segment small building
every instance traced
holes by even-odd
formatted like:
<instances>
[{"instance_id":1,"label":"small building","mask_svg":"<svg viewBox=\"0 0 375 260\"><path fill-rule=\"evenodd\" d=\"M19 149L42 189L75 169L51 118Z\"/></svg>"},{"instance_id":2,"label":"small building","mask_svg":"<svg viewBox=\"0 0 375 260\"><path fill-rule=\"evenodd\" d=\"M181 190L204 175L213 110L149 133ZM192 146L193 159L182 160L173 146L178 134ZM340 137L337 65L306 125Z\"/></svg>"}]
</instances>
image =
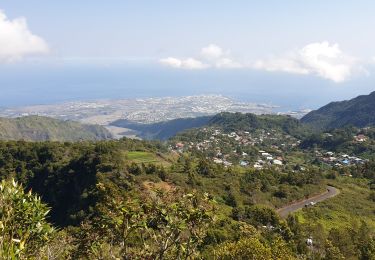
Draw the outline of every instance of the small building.
<instances>
[{"instance_id":1,"label":"small building","mask_svg":"<svg viewBox=\"0 0 375 260\"><path fill-rule=\"evenodd\" d=\"M249 165L249 162L245 161L240 161L240 166L244 166L244 167Z\"/></svg>"},{"instance_id":2,"label":"small building","mask_svg":"<svg viewBox=\"0 0 375 260\"><path fill-rule=\"evenodd\" d=\"M184 144L182 143L176 143L175 147L176 145L176 148L183 148L184 146Z\"/></svg>"},{"instance_id":3,"label":"small building","mask_svg":"<svg viewBox=\"0 0 375 260\"><path fill-rule=\"evenodd\" d=\"M256 163L252 166L256 169L261 169L264 167L258 163Z\"/></svg>"},{"instance_id":4,"label":"small building","mask_svg":"<svg viewBox=\"0 0 375 260\"><path fill-rule=\"evenodd\" d=\"M283 162L279 160L276 159L271 162L275 165L283 165Z\"/></svg>"},{"instance_id":5,"label":"small building","mask_svg":"<svg viewBox=\"0 0 375 260\"><path fill-rule=\"evenodd\" d=\"M351 164L349 163L351 162L347 159L344 159L342 162L342 164L347 165Z\"/></svg>"},{"instance_id":6,"label":"small building","mask_svg":"<svg viewBox=\"0 0 375 260\"><path fill-rule=\"evenodd\" d=\"M355 140L358 142L364 142L368 139L367 138L365 135L361 134L358 134L360 135L355 136Z\"/></svg>"},{"instance_id":7,"label":"small building","mask_svg":"<svg viewBox=\"0 0 375 260\"><path fill-rule=\"evenodd\" d=\"M223 160L222 159L214 158L213 162L214 160L214 163L218 163L219 164L223 163Z\"/></svg>"}]
</instances>

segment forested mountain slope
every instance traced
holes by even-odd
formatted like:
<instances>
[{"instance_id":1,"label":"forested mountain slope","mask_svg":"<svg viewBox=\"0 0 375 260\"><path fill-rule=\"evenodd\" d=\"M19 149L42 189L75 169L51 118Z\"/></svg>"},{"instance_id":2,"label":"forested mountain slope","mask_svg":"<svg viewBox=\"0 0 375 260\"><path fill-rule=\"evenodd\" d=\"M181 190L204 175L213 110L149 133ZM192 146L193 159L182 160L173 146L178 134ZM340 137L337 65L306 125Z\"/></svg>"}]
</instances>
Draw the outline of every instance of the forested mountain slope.
<instances>
[{"instance_id":1,"label":"forested mountain slope","mask_svg":"<svg viewBox=\"0 0 375 260\"><path fill-rule=\"evenodd\" d=\"M131 122L127 120L117 120L110 125L127 128L137 131L140 138L151 140L165 140L174 136L177 134L193 128L210 127L214 126L223 128L226 131L235 131L239 130L244 131L252 131L262 129L267 130L276 129L292 135L296 135L307 134L308 128L302 125L298 120L288 116L270 115L257 115L249 113L245 114L241 113L234 113L225 112L212 116L208 116L193 118L184 118L151 124L143 124Z\"/></svg>"},{"instance_id":2,"label":"forested mountain slope","mask_svg":"<svg viewBox=\"0 0 375 260\"><path fill-rule=\"evenodd\" d=\"M190 118L183 118L151 124L144 124L131 122L127 120L117 120L110 125L127 128L134 130L138 132L140 138L150 140L152 139L165 140L175 135L179 132L189 129L203 126L209 123L212 117L213 116L202 116L204 117Z\"/></svg>"},{"instance_id":3,"label":"forested mountain slope","mask_svg":"<svg viewBox=\"0 0 375 260\"><path fill-rule=\"evenodd\" d=\"M279 130L291 135L295 136L304 135L308 133L308 128L303 125L296 119L289 116L275 115L257 115L249 113L245 114L241 113L228 113L227 112L218 114L211 119L208 125L211 126L221 127L226 131L251 131L263 129L264 130Z\"/></svg>"},{"instance_id":4,"label":"forested mountain slope","mask_svg":"<svg viewBox=\"0 0 375 260\"><path fill-rule=\"evenodd\" d=\"M111 134L103 127L95 125L87 125L76 122L68 121L63 121L47 117L33 116L27 116L29 117L11 118L0 118L0 140L22 140L20 139L31 141L44 141L48 140L53 141L68 141L91 140L105 140L111 138Z\"/></svg>"},{"instance_id":5,"label":"forested mountain slope","mask_svg":"<svg viewBox=\"0 0 375 260\"><path fill-rule=\"evenodd\" d=\"M345 101L328 103L329 104L309 113L302 118L301 122L306 124L309 126L318 130L324 130L343 127L351 125L357 127L375 126L375 92L370 93L372 94L359 96L353 99Z\"/></svg>"}]
</instances>

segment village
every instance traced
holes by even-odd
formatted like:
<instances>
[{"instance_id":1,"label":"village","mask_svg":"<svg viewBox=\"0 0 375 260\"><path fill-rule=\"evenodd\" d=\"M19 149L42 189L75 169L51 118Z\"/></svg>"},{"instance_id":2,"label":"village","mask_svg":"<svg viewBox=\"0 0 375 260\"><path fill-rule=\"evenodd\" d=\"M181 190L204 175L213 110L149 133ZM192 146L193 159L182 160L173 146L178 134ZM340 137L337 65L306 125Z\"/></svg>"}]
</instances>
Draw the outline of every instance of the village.
<instances>
[{"instance_id":1,"label":"village","mask_svg":"<svg viewBox=\"0 0 375 260\"><path fill-rule=\"evenodd\" d=\"M359 157L349 155L344 153L335 153L330 151L323 153L316 151L316 157L322 162L331 166L340 167L344 166L348 166L356 164L362 164L369 160L359 158Z\"/></svg>"},{"instance_id":2,"label":"village","mask_svg":"<svg viewBox=\"0 0 375 260\"><path fill-rule=\"evenodd\" d=\"M215 128L202 128L199 139L195 142L178 142L170 146L171 149L179 153L190 151L196 151L204 154L209 159L218 164L222 164L227 167L234 165L238 165L244 167L253 167L257 169L262 169L263 167L276 166L281 166L285 164L284 155L289 151L299 145L300 141L290 135L286 135L274 130L267 131L263 130L257 130L252 132L244 131L234 131L226 134L222 129Z\"/></svg>"},{"instance_id":3,"label":"village","mask_svg":"<svg viewBox=\"0 0 375 260\"><path fill-rule=\"evenodd\" d=\"M287 158L292 156L301 149L299 145L301 141L294 137L273 129L268 131L261 129L253 130L252 132L246 131L234 131L227 133L221 129L208 127L200 129L195 139L188 142L179 141L170 144L169 149L179 153L190 152L194 151L202 154L208 159L215 163L224 165L226 167L232 166L251 167L257 169L261 169L269 167L279 167L286 166L291 162ZM367 160L354 155L329 151L322 149L315 149L312 155L312 160L314 160L332 167L343 167L365 163ZM353 137L353 141L359 143L367 141L367 137L361 134Z\"/></svg>"},{"instance_id":4,"label":"village","mask_svg":"<svg viewBox=\"0 0 375 260\"><path fill-rule=\"evenodd\" d=\"M317 149L314 151L316 159L320 161L321 163L334 167L342 167L360 164L363 164L368 161L368 159L364 159L359 157L360 156L345 154L347 153L341 152L328 151L321 149ZM361 133L360 133L353 136L352 143L357 144L361 144L366 142L370 139L365 135ZM334 135L330 133L324 133L324 136L330 138L334 138ZM365 131L369 129L367 128L363 128L365 129L361 129L361 131Z\"/></svg>"}]
</instances>

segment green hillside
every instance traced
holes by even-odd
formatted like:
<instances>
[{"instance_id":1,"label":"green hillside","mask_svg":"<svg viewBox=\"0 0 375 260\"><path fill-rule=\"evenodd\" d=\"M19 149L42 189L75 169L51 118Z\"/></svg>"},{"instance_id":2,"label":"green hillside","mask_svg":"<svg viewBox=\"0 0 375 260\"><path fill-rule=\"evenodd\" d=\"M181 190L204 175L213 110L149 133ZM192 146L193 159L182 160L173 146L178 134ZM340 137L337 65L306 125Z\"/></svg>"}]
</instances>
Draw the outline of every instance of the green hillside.
<instances>
[{"instance_id":1,"label":"green hillside","mask_svg":"<svg viewBox=\"0 0 375 260\"><path fill-rule=\"evenodd\" d=\"M2 206L1 223L6 223L0 230L4 244L0 257L13 252L19 255L19 259L42 259L52 256L56 259L281 259L370 259L375 255L375 230L372 216L374 208L374 163L351 169L352 177L332 179L338 172L325 170L312 166L302 170L284 167L256 170L251 168L227 167L217 164L196 153L176 154L157 142L124 139L114 141L62 143L50 142L0 141L0 202ZM283 220L274 209L323 191L327 184L337 186L342 192L338 197L305 209ZM313 248L307 246L305 240L311 236L315 242ZM325 258L332 254L337 258ZM16 185L12 178L23 186ZM15 236L12 230L17 230Z\"/></svg>"},{"instance_id":2,"label":"green hillside","mask_svg":"<svg viewBox=\"0 0 375 260\"><path fill-rule=\"evenodd\" d=\"M307 128L301 124L298 120L289 116L273 115L257 115L249 113L245 114L241 113L230 113L227 112L218 114L211 119L208 126L217 126L223 128L224 131L250 131L250 132L261 129L266 130L279 130L291 135L296 136L305 135L309 132Z\"/></svg>"},{"instance_id":3,"label":"green hillside","mask_svg":"<svg viewBox=\"0 0 375 260\"><path fill-rule=\"evenodd\" d=\"M338 128L346 126L354 126L358 127L375 126L375 92L370 93L372 94L359 96L353 99L345 101L337 102L333 102L317 110L311 112L304 116L301 120L301 122L306 124L315 129L320 130L324 130Z\"/></svg>"},{"instance_id":4,"label":"green hillside","mask_svg":"<svg viewBox=\"0 0 375 260\"><path fill-rule=\"evenodd\" d=\"M139 132L139 138L150 140L154 139L161 140L165 140L175 135L179 132L183 131L187 129L199 127L206 125L210 120L213 116L202 116L204 117L190 118L184 118L150 124L146 124L136 123L126 120L122 119L114 121L111 125L131 129Z\"/></svg>"},{"instance_id":5,"label":"green hillside","mask_svg":"<svg viewBox=\"0 0 375 260\"><path fill-rule=\"evenodd\" d=\"M165 140L187 130L209 126L214 126L223 128L226 131L234 131L239 130L246 131L250 131L262 129L266 130L275 129L280 130L288 134L297 136L308 133L308 128L304 126L296 119L288 116L270 115L257 115L249 113L245 114L241 113L234 113L224 112L213 116L206 116L194 118L184 118L150 124L135 123L128 120L120 120L114 121L111 125L122 127L134 130L138 132L138 136L147 140Z\"/></svg>"},{"instance_id":6,"label":"green hillside","mask_svg":"<svg viewBox=\"0 0 375 260\"><path fill-rule=\"evenodd\" d=\"M95 125L86 125L70 121L63 121L47 117L33 116L26 117L23 117L11 119L7 118L0 118L0 140L21 140L21 139L29 141L44 141L48 140L53 141L68 141L91 140L103 140L111 138L111 134L103 127Z\"/></svg>"}]
</instances>

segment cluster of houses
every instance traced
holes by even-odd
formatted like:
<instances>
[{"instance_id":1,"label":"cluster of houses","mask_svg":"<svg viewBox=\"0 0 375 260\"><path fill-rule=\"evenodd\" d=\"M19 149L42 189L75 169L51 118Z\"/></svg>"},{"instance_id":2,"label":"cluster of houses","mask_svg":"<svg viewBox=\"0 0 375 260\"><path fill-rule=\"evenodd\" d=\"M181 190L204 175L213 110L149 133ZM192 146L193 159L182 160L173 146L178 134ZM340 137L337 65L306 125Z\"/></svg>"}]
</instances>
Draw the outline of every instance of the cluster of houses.
<instances>
[{"instance_id":1,"label":"cluster of houses","mask_svg":"<svg viewBox=\"0 0 375 260\"><path fill-rule=\"evenodd\" d=\"M220 129L206 128L201 130L199 139L194 142L178 142L170 145L170 149L176 152L181 153L193 150L199 151L206 155L206 157L215 163L224 165L226 167L237 165L244 167L252 167L256 169L260 169L272 166L282 166L287 164L285 158L301 141L293 137L274 130L264 131L266 130L258 130L255 132L239 131L226 133ZM333 167L341 167L365 163L365 160L356 156L328 151L316 150L315 155L318 160ZM359 142L365 142L368 138L362 134L354 135L354 141Z\"/></svg>"},{"instance_id":2,"label":"cluster of houses","mask_svg":"<svg viewBox=\"0 0 375 260\"><path fill-rule=\"evenodd\" d=\"M258 170L271 165L280 166L284 165L284 159L280 155L283 150L287 150L298 145L300 141L290 136L281 134L273 130L268 131L260 130L256 132L239 131L235 132L225 133L220 129L204 128L202 130L203 136L199 141L193 142L178 142L170 146L171 149L179 153L182 153L191 150L195 150L205 152L208 158L212 160L214 163L221 164L227 167L235 164L244 167L252 166ZM277 151L278 155L274 155L270 152L259 150L258 154L254 154L254 152L250 155L244 151L251 149L255 152L262 148L264 148L270 151ZM242 147L241 151L236 150L237 147Z\"/></svg>"},{"instance_id":3,"label":"cluster of houses","mask_svg":"<svg viewBox=\"0 0 375 260\"><path fill-rule=\"evenodd\" d=\"M315 151L316 155L319 160L329 165L337 167L348 166L358 164L362 164L368 161L355 156L351 156L346 154L337 154L333 152L330 151L321 153L323 152Z\"/></svg>"},{"instance_id":4,"label":"cluster of houses","mask_svg":"<svg viewBox=\"0 0 375 260\"><path fill-rule=\"evenodd\" d=\"M357 134L359 135L354 136L354 140L357 142L363 142L367 141L367 137L366 136L362 134Z\"/></svg>"},{"instance_id":5,"label":"cluster of houses","mask_svg":"<svg viewBox=\"0 0 375 260\"><path fill-rule=\"evenodd\" d=\"M260 149L259 154L261 158L257 160L253 166L253 167L257 169L261 169L265 166L275 165L276 166L282 166L284 163L283 157L279 156L276 157L269 153L261 150Z\"/></svg>"}]
</instances>

